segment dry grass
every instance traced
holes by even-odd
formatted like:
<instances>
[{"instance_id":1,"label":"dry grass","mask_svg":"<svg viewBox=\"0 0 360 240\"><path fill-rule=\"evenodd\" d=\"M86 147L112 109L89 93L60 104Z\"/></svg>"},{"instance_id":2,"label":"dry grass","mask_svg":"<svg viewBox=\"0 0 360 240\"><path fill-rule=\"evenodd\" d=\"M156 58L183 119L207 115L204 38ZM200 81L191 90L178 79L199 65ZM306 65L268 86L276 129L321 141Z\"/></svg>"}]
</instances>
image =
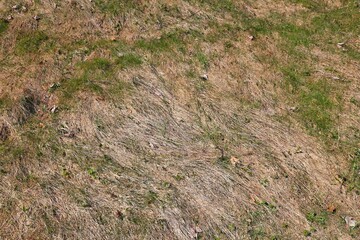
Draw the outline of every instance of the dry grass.
<instances>
[{"instance_id":1,"label":"dry grass","mask_svg":"<svg viewBox=\"0 0 360 240\"><path fill-rule=\"evenodd\" d=\"M303 239L310 235L315 239L357 239L359 227L349 228L343 220L343 216L351 216L360 221L358 206L360 186L356 171L359 165L356 153L360 136L357 115L360 100L359 93L358 30L350 18L358 16L356 5L349 1L277 0L273 4L266 0L248 1L116 1L51 1L47 0L18 2L6 0L0 3L0 17L14 16L6 26L0 26L0 238L5 239ZM346 44L340 49L335 44L346 40ZM200 78L203 73L209 76L208 82ZM337 21L326 21L331 14ZM343 24L340 34L337 20ZM20 4L18 9L10 9L16 4Z\"/></svg>"}]
</instances>

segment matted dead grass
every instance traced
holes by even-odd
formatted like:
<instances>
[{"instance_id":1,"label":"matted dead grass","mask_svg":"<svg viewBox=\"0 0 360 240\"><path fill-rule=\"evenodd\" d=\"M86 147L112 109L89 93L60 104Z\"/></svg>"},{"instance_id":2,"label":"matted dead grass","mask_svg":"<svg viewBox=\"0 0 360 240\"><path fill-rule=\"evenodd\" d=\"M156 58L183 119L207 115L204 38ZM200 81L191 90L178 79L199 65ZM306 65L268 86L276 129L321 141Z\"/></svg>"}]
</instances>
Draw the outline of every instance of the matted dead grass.
<instances>
[{"instance_id":1,"label":"matted dead grass","mask_svg":"<svg viewBox=\"0 0 360 240\"><path fill-rule=\"evenodd\" d=\"M10 9L16 1L5 1L0 4L2 16L13 15L8 29L1 38L0 65L0 97L10 96L11 104L0 105L0 132L9 135L0 140L0 238L7 239L304 239L308 230L313 238L326 239L356 239L357 229L350 230L342 219L348 215L360 220L358 194L347 191L342 175L347 172L350 154L333 142L330 146L318 136L311 135L297 117L292 96L283 84L283 74L270 59L280 59L278 64L285 65L294 59L280 47L283 43L279 34L257 35L251 40L251 29L244 28L245 24L235 22L231 9L221 14L211 5L177 0L140 2L140 10L129 10L123 18L103 13L91 1L69 1L59 2L49 1L24 1L28 11L18 13ZM359 108L348 102L358 96L359 63L343 55L314 48L298 47L312 56L303 60L317 70L311 77L314 82L326 77L340 82L337 89L344 95L344 104L337 121L340 139L352 139L350 128L360 126L356 115ZM306 12L304 6L288 2L259 0L251 2L236 2L236 6L263 19L275 12L288 18L300 11ZM100 64L101 78L97 89L81 85L69 99L64 98L65 84L82 78L81 64L94 63ZM22 32L44 31L49 38L33 53L20 54L15 52ZM113 63L130 52L140 55L141 63L135 66L115 69L110 77L105 74ZM161 42L167 35L181 29L192 42L181 43L177 38L170 38L171 43ZM139 40L155 41L155 50L147 45L140 47ZM326 214L326 219L309 219L310 213ZM36 99L29 99L27 91L36 92ZM90 72L86 77L96 77L97 72ZM41 16L40 22L32 18L35 14ZM200 78L204 73L208 75L207 82ZM339 3L333 2L330 7L338 7ZM124 44L113 47L120 40Z\"/></svg>"}]
</instances>

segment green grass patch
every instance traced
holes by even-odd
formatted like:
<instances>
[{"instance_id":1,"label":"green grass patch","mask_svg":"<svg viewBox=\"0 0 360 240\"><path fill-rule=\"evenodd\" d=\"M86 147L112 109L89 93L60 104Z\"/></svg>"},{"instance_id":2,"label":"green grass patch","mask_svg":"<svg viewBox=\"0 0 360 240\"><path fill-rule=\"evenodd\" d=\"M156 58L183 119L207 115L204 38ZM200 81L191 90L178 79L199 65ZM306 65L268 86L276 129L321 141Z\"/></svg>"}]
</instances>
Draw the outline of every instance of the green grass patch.
<instances>
[{"instance_id":1,"label":"green grass patch","mask_svg":"<svg viewBox=\"0 0 360 240\"><path fill-rule=\"evenodd\" d=\"M304 124L310 133L310 134L320 136L327 138L332 136L334 124L336 120L336 114L339 109L341 101L341 96L340 98L332 83L326 80L316 80L312 79L312 70L305 65L302 66L293 64L285 67L281 69L284 76L285 89L292 95L288 96L292 99L299 109L296 113L296 115Z\"/></svg>"},{"instance_id":2,"label":"green grass patch","mask_svg":"<svg viewBox=\"0 0 360 240\"><path fill-rule=\"evenodd\" d=\"M142 58L138 55L130 53L128 54L126 54L120 57L115 61L116 65L123 69L125 68L129 68L133 67L140 66L143 62Z\"/></svg>"},{"instance_id":3,"label":"green grass patch","mask_svg":"<svg viewBox=\"0 0 360 240\"><path fill-rule=\"evenodd\" d=\"M283 23L276 26L275 29L279 32L281 37L283 38L285 43L290 47L296 47L301 45L307 47L309 47L312 42L312 36L313 32L306 27L301 27L291 23Z\"/></svg>"},{"instance_id":4,"label":"green grass patch","mask_svg":"<svg viewBox=\"0 0 360 240\"><path fill-rule=\"evenodd\" d=\"M178 32L172 32L174 33L169 33L164 35L159 38L146 40L143 39L138 41L135 43L135 47L138 48L149 51L152 53L159 53L171 51L175 49L180 49L184 44L183 37L182 39L182 34Z\"/></svg>"},{"instance_id":5,"label":"green grass patch","mask_svg":"<svg viewBox=\"0 0 360 240\"><path fill-rule=\"evenodd\" d=\"M288 90L289 90L293 93L299 90L299 88L305 84L305 78L309 76L310 74L310 70L306 69L303 65L303 67L298 67L300 66L294 64L284 67L282 67L281 70L285 78L285 83Z\"/></svg>"},{"instance_id":6,"label":"green grass patch","mask_svg":"<svg viewBox=\"0 0 360 240\"><path fill-rule=\"evenodd\" d=\"M211 6L213 10L221 12L225 11L234 13L234 15L237 11L238 10L237 7L232 0L200 0L200 2L205 2Z\"/></svg>"},{"instance_id":7,"label":"green grass patch","mask_svg":"<svg viewBox=\"0 0 360 240\"><path fill-rule=\"evenodd\" d=\"M355 1L349 1L344 7L336 8L332 10L321 13L312 20L312 24L315 29L322 35L329 38L342 36L345 33L352 33L356 35L360 33L359 24L355 19L360 19L360 13L358 5ZM324 32L331 33L331 35L323 35Z\"/></svg>"},{"instance_id":8,"label":"green grass patch","mask_svg":"<svg viewBox=\"0 0 360 240\"><path fill-rule=\"evenodd\" d=\"M8 95L4 95L6 96L0 98L0 111L9 107L10 105L11 107L12 102L9 96Z\"/></svg>"},{"instance_id":9,"label":"green grass patch","mask_svg":"<svg viewBox=\"0 0 360 240\"><path fill-rule=\"evenodd\" d=\"M207 70L208 68L209 70L210 64L208 57L202 52L198 52L197 54L196 52L196 57L198 61L202 66L203 68Z\"/></svg>"},{"instance_id":10,"label":"green grass patch","mask_svg":"<svg viewBox=\"0 0 360 240\"><path fill-rule=\"evenodd\" d=\"M312 234L313 233L309 230L304 230L303 233L304 237L310 237Z\"/></svg>"},{"instance_id":11,"label":"green grass patch","mask_svg":"<svg viewBox=\"0 0 360 240\"><path fill-rule=\"evenodd\" d=\"M145 197L145 203L148 205L155 203L156 201L159 197L157 193L153 191L150 190L150 192L149 190Z\"/></svg>"},{"instance_id":12,"label":"green grass patch","mask_svg":"<svg viewBox=\"0 0 360 240\"><path fill-rule=\"evenodd\" d=\"M324 3L324 2L317 0L316 1L312 0L290 0L290 2L297 4L299 4L306 8L307 8L314 11L318 10L322 10L327 6Z\"/></svg>"},{"instance_id":13,"label":"green grass patch","mask_svg":"<svg viewBox=\"0 0 360 240\"><path fill-rule=\"evenodd\" d=\"M329 10L322 2L296 0L295 2L312 9L318 8L314 17L310 18L311 13L308 11L299 12L298 18L304 21L302 25L297 24L292 17L285 19L283 17L275 15L268 19L271 21L270 27L282 37L277 47L286 55L286 60L278 58L278 62L274 65L281 71L284 77L284 88L289 95L289 99L298 107L298 111L294 114L304 125L312 135L321 136L326 142L337 136L334 126L337 120L337 114L341 111L342 103L342 98L340 92L345 86L340 84L322 79L315 79L312 75L313 71L310 67L317 59L311 53L311 49L315 47L319 48L323 51L346 55L354 59L360 59L360 53L350 45L345 44L345 51L340 52L336 44L360 34L360 30L357 23L353 20L360 18L360 13L353 3L344 3L344 7Z\"/></svg>"},{"instance_id":14,"label":"green grass patch","mask_svg":"<svg viewBox=\"0 0 360 240\"><path fill-rule=\"evenodd\" d=\"M102 94L103 93L103 89L101 86L94 82L84 76L81 76L83 77L69 79L63 82L62 87L63 85L63 95L64 99L70 100L75 96L78 91L83 90L89 90L93 92L98 94Z\"/></svg>"},{"instance_id":15,"label":"green grass patch","mask_svg":"<svg viewBox=\"0 0 360 240\"><path fill-rule=\"evenodd\" d=\"M100 178L98 176L98 172L95 168L91 167L87 169L88 174L95 179L96 179Z\"/></svg>"},{"instance_id":16,"label":"green grass patch","mask_svg":"<svg viewBox=\"0 0 360 240\"><path fill-rule=\"evenodd\" d=\"M88 91L103 97L107 97L116 102L122 100L126 93L131 91L131 85L124 81L119 79L116 74L118 67L122 69L140 65L142 61L138 55L128 54L120 57L114 62L104 58L97 58L84 62L78 64L77 68L77 76L70 79L63 80L59 88L58 89L62 92L60 97L61 101L65 105L75 97L78 91Z\"/></svg>"},{"instance_id":17,"label":"green grass patch","mask_svg":"<svg viewBox=\"0 0 360 240\"><path fill-rule=\"evenodd\" d=\"M92 72L98 70L102 71L106 71L110 70L111 66L111 64L110 60L102 58L96 58L90 61L87 61L80 64L81 68L82 68L87 72Z\"/></svg>"},{"instance_id":18,"label":"green grass patch","mask_svg":"<svg viewBox=\"0 0 360 240\"><path fill-rule=\"evenodd\" d=\"M338 52L340 50L335 45L340 42L345 42L350 39L357 38L360 34L360 30L358 22L356 19L360 19L360 13L358 5L355 1L347 1L343 7L333 9L329 11L324 12L313 18L311 23L311 27L316 34L315 36L317 42L328 43L319 45L323 50L334 52ZM346 44L345 47L345 51L341 51L342 54L356 60L360 60L360 51Z\"/></svg>"},{"instance_id":19,"label":"green grass patch","mask_svg":"<svg viewBox=\"0 0 360 240\"><path fill-rule=\"evenodd\" d=\"M287 47L294 47L302 45L308 47L313 41L312 37L313 33L313 29L308 26L300 26L296 24L291 22L291 19L288 19L281 15L277 13L273 13L269 16L265 18L254 17L254 16L243 13L241 13L240 23L242 30L247 31L254 35L272 35L275 31L279 33Z\"/></svg>"},{"instance_id":20,"label":"green grass patch","mask_svg":"<svg viewBox=\"0 0 360 240\"><path fill-rule=\"evenodd\" d=\"M89 61L83 62L79 64L80 70L82 73L81 77L79 79L79 83L81 83L81 79L89 80L88 81L89 83L94 82L109 80L114 77L114 71L113 64L110 60L103 58L96 58L94 59Z\"/></svg>"},{"instance_id":21,"label":"green grass patch","mask_svg":"<svg viewBox=\"0 0 360 240\"><path fill-rule=\"evenodd\" d=\"M92 60L80 63L78 66L80 74L80 76L69 79L63 81L60 88L63 94L62 99L64 101L71 100L75 96L78 91L83 90L89 90L94 93L100 95L104 94L104 90L99 83L100 82L113 77L113 73L112 64L108 59L100 58L96 58Z\"/></svg>"},{"instance_id":22,"label":"green grass patch","mask_svg":"<svg viewBox=\"0 0 360 240\"><path fill-rule=\"evenodd\" d=\"M238 36L243 30L243 29L240 25L240 23L231 24L227 23L221 24L217 21L209 21L208 24L209 29L212 31L208 33L205 38L202 34L198 34L193 38L204 40L202 41L207 41L211 43L214 43L221 40L225 38L228 38L232 40L238 38Z\"/></svg>"},{"instance_id":23,"label":"green grass patch","mask_svg":"<svg viewBox=\"0 0 360 240\"><path fill-rule=\"evenodd\" d=\"M324 136L328 136L331 131L333 127L335 118L333 116L334 111L337 106L331 97L332 88L328 82L324 80L321 81L308 83L305 90L301 92L298 99L300 106L300 115L308 130L313 134L318 134Z\"/></svg>"},{"instance_id":24,"label":"green grass patch","mask_svg":"<svg viewBox=\"0 0 360 240\"><path fill-rule=\"evenodd\" d=\"M0 36L8 29L8 25L9 25L8 21L4 20L5 19L0 19Z\"/></svg>"},{"instance_id":25,"label":"green grass patch","mask_svg":"<svg viewBox=\"0 0 360 240\"><path fill-rule=\"evenodd\" d=\"M42 44L48 40L49 38L45 33L40 31L35 31L37 32L33 32L22 35L18 38L16 46L16 53L20 54L35 53L39 51Z\"/></svg>"},{"instance_id":26,"label":"green grass patch","mask_svg":"<svg viewBox=\"0 0 360 240\"><path fill-rule=\"evenodd\" d=\"M8 140L4 142L0 142L0 147L1 163L6 165L10 164L9 166L20 159L27 159L30 161L46 161L52 159L58 159L58 155L60 152L60 146L58 140L58 134L57 130L53 128L53 126L44 125L44 126L40 128L39 125L42 121L34 117L22 125L21 131L18 132L18 138L15 140Z\"/></svg>"},{"instance_id":27,"label":"green grass patch","mask_svg":"<svg viewBox=\"0 0 360 240\"><path fill-rule=\"evenodd\" d=\"M346 51L345 52L346 55L355 60L360 60L360 51L357 50L351 47L347 47Z\"/></svg>"},{"instance_id":28,"label":"green grass patch","mask_svg":"<svg viewBox=\"0 0 360 240\"><path fill-rule=\"evenodd\" d=\"M252 34L256 35L263 34L267 34L272 32L273 28L273 23L267 19L260 18L256 17L250 16L243 14L241 20L241 25L243 29L243 30L248 31Z\"/></svg>"},{"instance_id":29,"label":"green grass patch","mask_svg":"<svg viewBox=\"0 0 360 240\"><path fill-rule=\"evenodd\" d=\"M131 9L135 9L140 6L139 5L138 1L134 0L94 0L95 4L98 9L103 12L106 13L113 15L118 15L122 13L124 13Z\"/></svg>"},{"instance_id":30,"label":"green grass patch","mask_svg":"<svg viewBox=\"0 0 360 240\"><path fill-rule=\"evenodd\" d=\"M258 227L251 229L248 231L248 235L249 235L251 239L265 239L267 234L264 228L262 227Z\"/></svg>"}]
</instances>

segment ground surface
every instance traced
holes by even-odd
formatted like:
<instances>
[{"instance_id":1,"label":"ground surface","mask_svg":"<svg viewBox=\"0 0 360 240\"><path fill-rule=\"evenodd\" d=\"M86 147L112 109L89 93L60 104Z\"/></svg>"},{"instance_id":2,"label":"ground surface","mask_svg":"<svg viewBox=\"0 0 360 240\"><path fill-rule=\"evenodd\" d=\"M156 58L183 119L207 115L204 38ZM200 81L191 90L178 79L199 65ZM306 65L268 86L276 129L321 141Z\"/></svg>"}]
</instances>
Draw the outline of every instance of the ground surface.
<instances>
[{"instance_id":1,"label":"ground surface","mask_svg":"<svg viewBox=\"0 0 360 240\"><path fill-rule=\"evenodd\" d=\"M22 1L0 0L0 239L313 239L360 239L360 149L360 62L360 2L353 0L258 0L246 1L224 0L126 0L26 0Z\"/></svg>"}]
</instances>

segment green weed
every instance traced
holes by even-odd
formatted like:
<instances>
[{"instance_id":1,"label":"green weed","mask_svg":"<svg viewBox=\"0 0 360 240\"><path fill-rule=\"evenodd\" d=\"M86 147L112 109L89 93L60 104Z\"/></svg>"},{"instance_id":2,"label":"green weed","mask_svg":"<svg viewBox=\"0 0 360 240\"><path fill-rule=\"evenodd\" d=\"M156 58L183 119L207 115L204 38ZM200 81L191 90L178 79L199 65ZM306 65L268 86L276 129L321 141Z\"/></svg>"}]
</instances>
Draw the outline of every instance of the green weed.
<instances>
[{"instance_id":1,"label":"green weed","mask_svg":"<svg viewBox=\"0 0 360 240\"><path fill-rule=\"evenodd\" d=\"M158 198L158 194L157 193L153 191L149 191L145 197L145 200L146 204L151 205L149 204L153 204Z\"/></svg>"},{"instance_id":2,"label":"green weed","mask_svg":"<svg viewBox=\"0 0 360 240\"><path fill-rule=\"evenodd\" d=\"M350 191L354 190L359 196L360 194L360 173L359 175L360 169L360 149L357 149L353 155L350 164L350 168L349 173L347 178L348 190L349 191Z\"/></svg>"},{"instance_id":3,"label":"green weed","mask_svg":"<svg viewBox=\"0 0 360 240\"><path fill-rule=\"evenodd\" d=\"M251 239L264 239L266 236L266 231L261 227L256 227L256 228L249 230L248 233L250 235Z\"/></svg>"},{"instance_id":4,"label":"green weed","mask_svg":"<svg viewBox=\"0 0 360 240\"><path fill-rule=\"evenodd\" d=\"M263 200L264 201L260 201L258 204L261 206L263 206L269 209L274 211L276 210L276 206L273 204Z\"/></svg>"},{"instance_id":5,"label":"green weed","mask_svg":"<svg viewBox=\"0 0 360 240\"><path fill-rule=\"evenodd\" d=\"M179 173L178 174L173 176L173 178L177 181L181 181L185 179L185 176L183 174Z\"/></svg>"},{"instance_id":6,"label":"green weed","mask_svg":"<svg viewBox=\"0 0 360 240\"><path fill-rule=\"evenodd\" d=\"M326 211L323 211L319 213L314 212L310 212L306 214L306 218L309 222L321 225L326 225L326 224L328 220L328 215Z\"/></svg>"},{"instance_id":7,"label":"green weed","mask_svg":"<svg viewBox=\"0 0 360 240\"><path fill-rule=\"evenodd\" d=\"M207 56L203 53L202 52L198 52L196 55L196 57L199 62L202 66L203 68L207 70L210 66L209 60Z\"/></svg>"},{"instance_id":8,"label":"green weed","mask_svg":"<svg viewBox=\"0 0 360 240\"><path fill-rule=\"evenodd\" d=\"M303 233L304 236L306 237L310 237L312 234L312 232L308 230L304 230Z\"/></svg>"},{"instance_id":9,"label":"green weed","mask_svg":"<svg viewBox=\"0 0 360 240\"><path fill-rule=\"evenodd\" d=\"M20 37L17 42L16 48L16 52L19 54L34 53L38 52L43 43L49 39L49 38L45 33L40 31L35 31L37 32L28 33L24 35L20 36Z\"/></svg>"},{"instance_id":10,"label":"green weed","mask_svg":"<svg viewBox=\"0 0 360 240\"><path fill-rule=\"evenodd\" d=\"M96 179L100 178L98 177L98 173L96 169L92 167L90 168L88 168L87 171L90 176L95 179Z\"/></svg>"},{"instance_id":11,"label":"green weed","mask_svg":"<svg viewBox=\"0 0 360 240\"><path fill-rule=\"evenodd\" d=\"M231 164L230 159L230 157L226 156L221 156L217 159L217 163L221 166L225 168L226 168Z\"/></svg>"}]
</instances>

